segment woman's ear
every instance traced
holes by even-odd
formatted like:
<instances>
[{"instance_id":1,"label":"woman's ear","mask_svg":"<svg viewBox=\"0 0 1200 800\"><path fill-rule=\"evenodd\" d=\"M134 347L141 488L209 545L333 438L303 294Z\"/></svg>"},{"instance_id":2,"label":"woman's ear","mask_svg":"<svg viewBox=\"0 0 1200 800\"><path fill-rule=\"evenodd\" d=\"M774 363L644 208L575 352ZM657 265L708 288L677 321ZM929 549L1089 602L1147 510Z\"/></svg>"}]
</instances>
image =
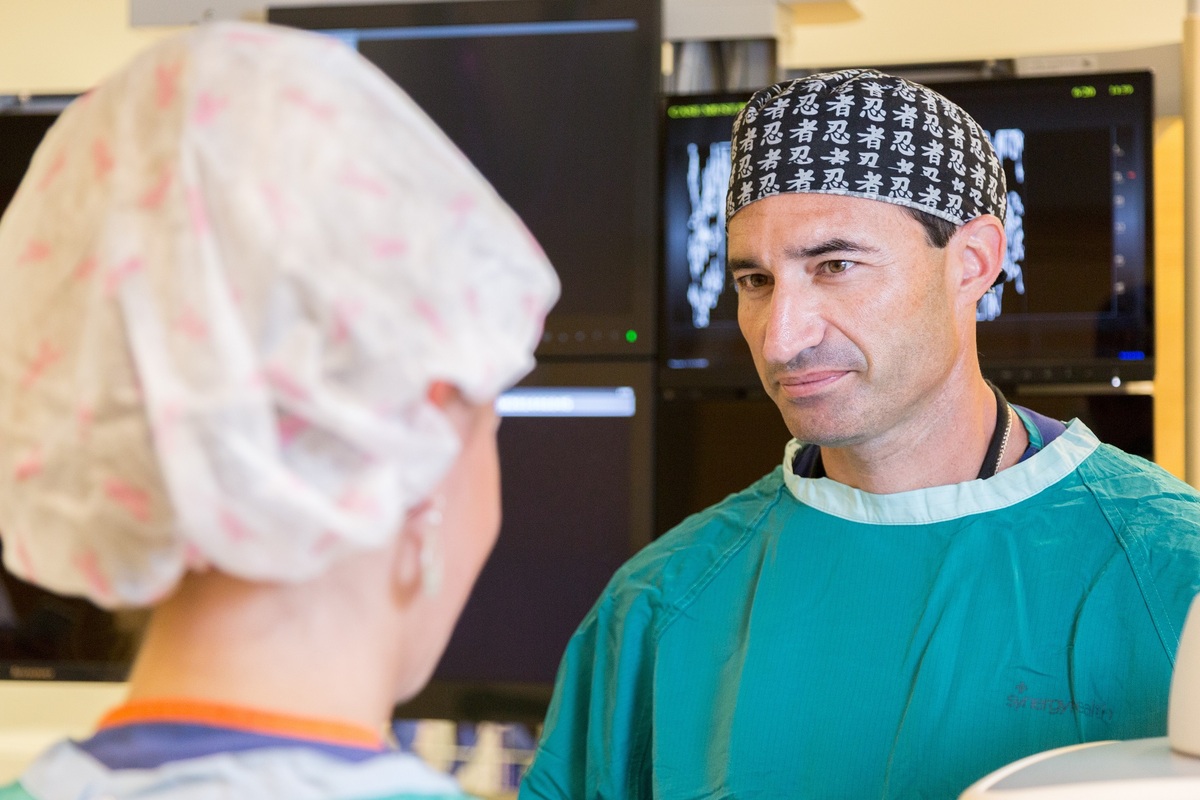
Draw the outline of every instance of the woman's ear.
<instances>
[{"instance_id":1,"label":"woman's ear","mask_svg":"<svg viewBox=\"0 0 1200 800\"><path fill-rule=\"evenodd\" d=\"M427 398L431 403L443 411L454 402L461 399L461 394L455 386L445 381L433 381L429 386L427 393Z\"/></svg>"},{"instance_id":2,"label":"woman's ear","mask_svg":"<svg viewBox=\"0 0 1200 800\"><path fill-rule=\"evenodd\" d=\"M969 302L973 306L994 285L1002 270L1006 252L1006 236L1003 224L995 215L986 214L975 218L964 224L955 234L948 246L953 247L961 266L959 290L965 304Z\"/></svg>"},{"instance_id":3,"label":"woman's ear","mask_svg":"<svg viewBox=\"0 0 1200 800\"><path fill-rule=\"evenodd\" d=\"M427 391L427 398L446 418L459 434L460 439L465 439L469 429L472 408L457 387L450 383L443 381L433 381Z\"/></svg>"}]
</instances>

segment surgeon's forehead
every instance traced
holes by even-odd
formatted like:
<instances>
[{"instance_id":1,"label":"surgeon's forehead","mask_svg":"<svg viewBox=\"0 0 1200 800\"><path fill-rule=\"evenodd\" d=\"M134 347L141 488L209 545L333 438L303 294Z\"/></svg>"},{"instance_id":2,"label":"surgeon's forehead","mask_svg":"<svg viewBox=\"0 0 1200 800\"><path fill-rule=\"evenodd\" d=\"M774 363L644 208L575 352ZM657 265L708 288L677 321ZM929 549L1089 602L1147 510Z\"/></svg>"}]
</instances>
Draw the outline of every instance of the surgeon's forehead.
<instances>
[{"instance_id":1,"label":"surgeon's forehead","mask_svg":"<svg viewBox=\"0 0 1200 800\"><path fill-rule=\"evenodd\" d=\"M798 257L809 257L836 252L868 253L909 246L919 239L924 240L923 228L906 209L889 203L857 197L811 193L787 193L764 198L744 207L730 220L728 228L728 261L732 270L736 263L761 259L764 251L774 250Z\"/></svg>"}]
</instances>

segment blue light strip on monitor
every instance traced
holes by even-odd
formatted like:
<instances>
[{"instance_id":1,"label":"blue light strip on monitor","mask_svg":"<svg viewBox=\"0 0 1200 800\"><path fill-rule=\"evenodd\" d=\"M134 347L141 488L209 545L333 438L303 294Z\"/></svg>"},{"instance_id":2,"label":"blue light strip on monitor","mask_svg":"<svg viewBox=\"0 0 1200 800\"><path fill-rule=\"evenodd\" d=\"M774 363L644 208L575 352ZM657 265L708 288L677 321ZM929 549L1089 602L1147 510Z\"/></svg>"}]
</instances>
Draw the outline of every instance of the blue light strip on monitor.
<instances>
[{"instance_id":1,"label":"blue light strip on monitor","mask_svg":"<svg viewBox=\"0 0 1200 800\"><path fill-rule=\"evenodd\" d=\"M638 22L632 19L573 21L430 26L408 27L341 29L329 29L321 32L342 41L356 50L361 42L430 39L475 38L513 36L556 35L628 32L638 30Z\"/></svg>"},{"instance_id":2,"label":"blue light strip on monitor","mask_svg":"<svg viewBox=\"0 0 1200 800\"><path fill-rule=\"evenodd\" d=\"M636 399L634 390L630 387L518 387L502 394L495 402L496 413L502 417L581 417L586 418L609 417L633 417L636 411Z\"/></svg>"}]
</instances>

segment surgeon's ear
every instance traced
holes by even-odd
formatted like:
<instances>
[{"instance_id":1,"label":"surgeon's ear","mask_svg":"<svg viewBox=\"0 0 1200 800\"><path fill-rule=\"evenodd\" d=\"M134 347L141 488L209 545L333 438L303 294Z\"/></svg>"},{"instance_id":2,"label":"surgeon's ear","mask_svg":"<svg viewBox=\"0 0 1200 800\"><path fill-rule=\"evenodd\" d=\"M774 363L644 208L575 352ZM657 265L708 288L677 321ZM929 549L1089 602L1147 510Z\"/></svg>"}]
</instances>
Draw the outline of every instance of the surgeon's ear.
<instances>
[{"instance_id":1,"label":"surgeon's ear","mask_svg":"<svg viewBox=\"0 0 1200 800\"><path fill-rule=\"evenodd\" d=\"M1002 269L1006 250L1006 239L1003 223L993 215L987 214L975 218L963 225L954 235L948 245L953 251L961 268L959 291L964 304L974 305L995 282Z\"/></svg>"}]
</instances>

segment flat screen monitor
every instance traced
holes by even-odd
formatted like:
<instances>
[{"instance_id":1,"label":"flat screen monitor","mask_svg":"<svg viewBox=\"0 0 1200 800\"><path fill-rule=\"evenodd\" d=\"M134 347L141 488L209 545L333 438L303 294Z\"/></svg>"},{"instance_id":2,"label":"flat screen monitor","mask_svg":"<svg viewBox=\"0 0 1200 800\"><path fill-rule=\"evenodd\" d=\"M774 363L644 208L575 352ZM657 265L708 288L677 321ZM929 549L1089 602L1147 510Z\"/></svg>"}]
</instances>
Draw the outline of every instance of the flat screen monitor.
<instances>
[{"instance_id":1,"label":"flat screen monitor","mask_svg":"<svg viewBox=\"0 0 1200 800\"><path fill-rule=\"evenodd\" d=\"M654 0L476 0L469 2L405 3L272 9L268 16L272 22L328 33L354 47L400 85L454 141L528 225L559 272L563 295L548 320L539 354L561 356L652 355L655 347L657 236L657 96L661 61L660 4Z\"/></svg>"},{"instance_id":2,"label":"flat screen monitor","mask_svg":"<svg viewBox=\"0 0 1200 800\"><path fill-rule=\"evenodd\" d=\"M1154 377L1153 256L1153 80L1149 71L948 83L933 86L970 112L988 132L1005 167L1008 190L1008 279L998 288L1001 304L978 325L978 344L983 371L1001 384L1146 381Z\"/></svg>"},{"instance_id":3,"label":"flat screen monitor","mask_svg":"<svg viewBox=\"0 0 1200 800\"><path fill-rule=\"evenodd\" d=\"M664 533L687 517L721 501L730 494L740 492L782 464L786 445L792 438L777 406L762 390L708 388L666 389L660 391L655 430L656 448L656 531Z\"/></svg>"},{"instance_id":4,"label":"flat screen monitor","mask_svg":"<svg viewBox=\"0 0 1200 800\"><path fill-rule=\"evenodd\" d=\"M1152 379L1154 369L1152 169L1152 75L1147 72L1003 79L933 85L972 114L988 132L1005 167L1009 191L1007 280L996 290L999 301L983 313L977 329L981 364L986 375L1001 384L1054 383L1108 383ZM728 143L737 96L667 98L663 123L663 310L660 354L663 386L758 385L736 323L736 298L724 269L723 180L729 171Z\"/></svg>"},{"instance_id":5,"label":"flat screen monitor","mask_svg":"<svg viewBox=\"0 0 1200 800\"><path fill-rule=\"evenodd\" d=\"M566 644L617 569L653 537L653 362L545 363L498 401L503 520L499 543L485 567L429 687L397 712L401 716L541 722Z\"/></svg>"}]
</instances>

